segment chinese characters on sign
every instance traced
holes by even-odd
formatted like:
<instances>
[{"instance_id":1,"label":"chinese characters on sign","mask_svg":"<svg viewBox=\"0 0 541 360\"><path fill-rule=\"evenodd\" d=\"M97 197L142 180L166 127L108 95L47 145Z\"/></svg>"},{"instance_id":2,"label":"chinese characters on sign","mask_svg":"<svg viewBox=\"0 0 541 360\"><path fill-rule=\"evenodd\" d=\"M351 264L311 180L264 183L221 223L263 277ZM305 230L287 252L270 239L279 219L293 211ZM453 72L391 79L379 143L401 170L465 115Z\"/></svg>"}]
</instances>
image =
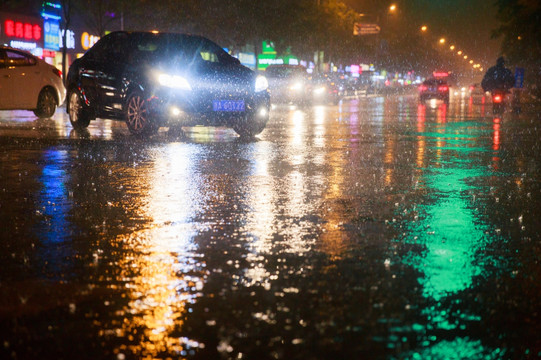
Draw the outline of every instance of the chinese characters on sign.
<instances>
[{"instance_id":1,"label":"chinese characters on sign","mask_svg":"<svg viewBox=\"0 0 541 360\"><path fill-rule=\"evenodd\" d=\"M42 30L41 26L37 24L27 23L17 21L9 20L9 19L5 21L4 26L6 36L11 38L15 38L23 40L32 40L36 41L42 39Z\"/></svg>"}]
</instances>

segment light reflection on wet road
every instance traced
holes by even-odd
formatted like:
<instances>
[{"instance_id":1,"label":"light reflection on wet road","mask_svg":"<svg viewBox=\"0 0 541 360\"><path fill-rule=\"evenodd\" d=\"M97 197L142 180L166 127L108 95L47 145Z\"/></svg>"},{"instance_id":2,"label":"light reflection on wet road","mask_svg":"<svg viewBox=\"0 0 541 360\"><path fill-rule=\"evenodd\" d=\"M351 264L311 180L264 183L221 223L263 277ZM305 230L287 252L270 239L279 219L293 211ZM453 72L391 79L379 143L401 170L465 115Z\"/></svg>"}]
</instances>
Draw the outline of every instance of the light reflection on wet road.
<instances>
[{"instance_id":1,"label":"light reflection on wet road","mask_svg":"<svg viewBox=\"0 0 541 360\"><path fill-rule=\"evenodd\" d=\"M36 120L30 112L0 112L0 290L0 323L3 342L1 358L101 359L180 358L207 359L323 359L352 358L389 359L489 359L534 358L541 356L540 281L540 135L538 110L526 108L523 114L493 118L481 99L453 100L449 108L441 104L418 105L415 96L349 99L336 106L275 107L267 129L254 141L240 140L231 129L191 128L180 138L163 131L148 141L132 138L123 123L98 120L82 133L73 131L64 113L58 113L52 121Z\"/></svg>"}]
</instances>

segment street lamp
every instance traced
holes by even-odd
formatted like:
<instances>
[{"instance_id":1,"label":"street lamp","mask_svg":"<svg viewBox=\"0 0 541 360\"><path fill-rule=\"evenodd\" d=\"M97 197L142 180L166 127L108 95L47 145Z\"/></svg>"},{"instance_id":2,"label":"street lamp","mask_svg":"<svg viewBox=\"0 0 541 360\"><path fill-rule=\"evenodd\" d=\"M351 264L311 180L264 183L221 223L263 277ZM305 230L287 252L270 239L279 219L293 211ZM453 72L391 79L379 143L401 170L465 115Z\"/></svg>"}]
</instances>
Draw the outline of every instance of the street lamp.
<instances>
[{"instance_id":1,"label":"street lamp","mask_svg":"<svg viewBox=\"0 0 541 360\"><path fill-rule=\"evenodd\" d=\"M459 55L463 54L462 53L462 51L460 50L456 53Z\"/></svg>"},{"instance_id":2,"label":"street lamp","mask_svg":"<svg viewBox=\"0 0 541 360\"><path fill-rule=\"evenodd\" d=\"M444 44L446 42L445 38L440 38L439 41L440 44Z\"/></svg>"},{"instance_id":3,"label":"street lamp","mask_svg":"<svg viewBox=\"0 0 541 360\"><path fill-rule=\"evenodd\" d=\"M397 7L395 4L392 4L391 6L390 4L389 11L392 12L396 11Z\"/></svg>"},{"instance_id":4,"label":"street lamp","mask_svg":"<svg viewBox=\"0 0 541 360\"><path fill-rule=\"evenodd\" d=\"M451 45L450 48L451 51L455 49L455 46L453 45Z\"/></svg>"},{"instance_id":5,"label":"street lamp","mask_svg":"<svg viewBox=\"0 0 541 360\"><path fill-rule=\"evenodd\" d=\"M426 27L428 26L424 25L422 26L421 27L421 31L426 32L428 28Z\"/></svg>"}]
</instances>

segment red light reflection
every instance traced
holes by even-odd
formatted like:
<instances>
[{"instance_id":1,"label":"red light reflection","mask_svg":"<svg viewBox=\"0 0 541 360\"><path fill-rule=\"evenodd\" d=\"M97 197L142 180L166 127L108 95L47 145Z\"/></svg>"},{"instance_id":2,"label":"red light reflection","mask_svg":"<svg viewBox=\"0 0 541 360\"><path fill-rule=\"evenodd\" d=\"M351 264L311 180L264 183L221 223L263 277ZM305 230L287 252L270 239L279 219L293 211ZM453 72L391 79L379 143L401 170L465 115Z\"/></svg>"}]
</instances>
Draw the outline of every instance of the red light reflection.
<instances>
[{"instance_id":1,"label":"red light reflection","mask_svg":"<svg viewBox=\"0 0 541 360\"><path fill-rule=\"evenodd\" d=\"M493 149L495 153L493 155L492 162L493 162L492 166L494 170L498 170L500 166L500 158L496 152L500 149L501 139L501 118L495 117L493 120Z\"/></svg>"},{"instance_id":2,"label":"red light reflection","mask_svg":"<svg viewBox=\"0 0 541 360\"><path fill-rule=\"evenodd\" d=\"M445 123L447 119L446 120L447 114L447 106L445 103L438 106L437 113L437 119L438 123Z\"/></svg>"}]
</instances>

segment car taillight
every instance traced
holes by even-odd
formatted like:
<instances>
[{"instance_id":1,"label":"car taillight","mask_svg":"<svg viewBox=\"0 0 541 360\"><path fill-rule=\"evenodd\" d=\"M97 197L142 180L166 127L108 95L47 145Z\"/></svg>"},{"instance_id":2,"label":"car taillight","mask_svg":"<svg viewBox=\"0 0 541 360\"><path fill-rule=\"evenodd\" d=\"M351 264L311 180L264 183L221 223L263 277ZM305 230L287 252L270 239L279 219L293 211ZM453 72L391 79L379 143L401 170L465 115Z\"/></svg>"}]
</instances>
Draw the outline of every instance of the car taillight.
<instances>
[{"instance_id":1,"label":"car taillight","mask_svg":"<svg viewBox=\"0 0 541 360\"><path fill-rule=\"evenodd\" d=\"M62 77L62 73L59 69L55 68L53 68L52 71L54 74L61 78Z\"/></svg>"},{"instance_id":2,"label":"car taillight","mask_svg":"<svg viewBox=\"0 0 541 360\"><path fill-rule=\"evenodd\" d=\"M497 94L493 96L493 102L496 103L501 103L502 101L502 96L498 94Z\"/></svg>"},{"instance_id":3,"label":"car taillight","mask_svg":"<svg viewBox=\"0 0 541 360\"><path fill-rule=\"evenodd\" d=\"M448 89L448 86L439 86L438 89L440 91L448 91L449 87Z\"/></svg>"},{"instance_id":4,"label":"car taillight","mask_svg":"<svg viewBox=\"0 0 541 360\"><path fill-rule=\"evenodd\" d=\"M419 91L426 91L427 90L427 86L423 85L422 85L420 86L419 87Z\"/></svg>"}]
</instances>

